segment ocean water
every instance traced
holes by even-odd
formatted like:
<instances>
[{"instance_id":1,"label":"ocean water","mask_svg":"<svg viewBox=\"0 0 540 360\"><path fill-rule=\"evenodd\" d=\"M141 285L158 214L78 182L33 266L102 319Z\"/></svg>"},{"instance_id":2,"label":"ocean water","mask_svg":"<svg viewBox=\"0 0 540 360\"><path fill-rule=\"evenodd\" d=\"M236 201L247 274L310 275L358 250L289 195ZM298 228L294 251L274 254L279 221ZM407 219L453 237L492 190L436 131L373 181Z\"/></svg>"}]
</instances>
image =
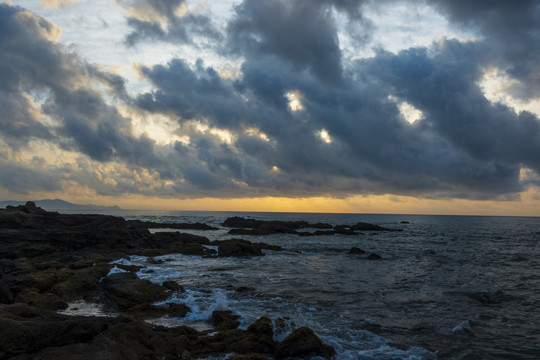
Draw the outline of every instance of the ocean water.
<instances>
[{"instance_id":1,"label":"ocean water","mask_svg":"<svg viewBox=\"0 0 540 360\"><path fill-rule=\"evenodd\" d=\"M183 231L206 236L211 240L233 238L221 224L227 217L237 215L266 220L303 220L314 223L351 224L361 221L404 230L400 232L368 232L355 236L340 235L308 237L286 234L263 236L241 236L247 240L282 246L285 252L265 251L265 256L249 258L205 258L175 254L158 257L164 263L152 264L148 258L134 256L117 262L145 266L137 273L140 277L159 283L169 279L179 282L187 291L166 300L186 303L192 310L185 319L173 318L154 319L155 323L170 326L184 324L200 329L210 329L208 321L213 310L231 310L240 315L242 326L246 327L260 316L269 316L274 322L276 340L284 339L295 327L310 326L322 340L335 348L339 359L540 359L540 218L512 217L387 215L191 212L116 212L126 218L164 222L203 222L220 228L214 231ZM367 260L364 256L347 254L352 246L381 255L381 260ZM236 291L241 287L247 287L246 291Z\"/></svg>"}]
</instances>

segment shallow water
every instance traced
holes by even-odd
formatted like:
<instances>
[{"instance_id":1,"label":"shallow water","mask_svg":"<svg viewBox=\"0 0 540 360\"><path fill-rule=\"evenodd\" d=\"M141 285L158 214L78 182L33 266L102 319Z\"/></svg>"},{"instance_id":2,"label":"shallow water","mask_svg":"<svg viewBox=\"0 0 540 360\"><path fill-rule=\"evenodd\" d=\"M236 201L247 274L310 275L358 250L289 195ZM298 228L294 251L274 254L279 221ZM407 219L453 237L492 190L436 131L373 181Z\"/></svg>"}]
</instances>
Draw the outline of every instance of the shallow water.
<instances>
[{"instance_id":1,"label":"shallow water","mask_svg":"<svg viewBox=\"0 0 540 360\"><path fill-rule=\"evenodd\" d=\"M404 230L400 232L369 232L356 236L343 235L307 237L285 234L266 236L242 236L247 240L283 246L284 252L265 251L266 256L251 258L209 258L172 254L159 257L164 263L151 265L144 256L121 260L145 266L137 275L158 283L168 280L175 280L186 288L186 292L168 300L187 303L193 311L184 319L169 318L155 319L156 323L170 326L185 324L201 329L209 328L208 320L213 310L232 310L240 315L244 328L263 314L274 320L277 340L284 338L293 328L308 325L327 343L335 347L340 359L540 359L540 218L443 216L321 214L258 214L244 214L264 220L301 220L339 224L352 224L361 221ZM167 222L203 222L217 226L227 217L240 214L223 213L149 212L123 212L125 218ZM382 260L371 261L360 255L349 255L348 250L353 246L382 255ZM207 236L210 240L231 238L223 227L215 231L184 231ZM247 287L246 292L235 291L240 287Z\"/></svg>"}]
</instances>

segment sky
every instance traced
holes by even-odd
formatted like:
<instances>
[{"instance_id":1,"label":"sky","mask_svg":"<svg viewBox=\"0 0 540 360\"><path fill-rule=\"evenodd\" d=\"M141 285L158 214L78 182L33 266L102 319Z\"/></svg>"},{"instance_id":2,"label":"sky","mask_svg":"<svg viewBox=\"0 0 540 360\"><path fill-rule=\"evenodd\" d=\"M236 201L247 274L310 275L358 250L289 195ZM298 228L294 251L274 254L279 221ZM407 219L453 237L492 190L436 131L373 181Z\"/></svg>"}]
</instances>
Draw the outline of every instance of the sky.
<instances>
[{"instance_id":1,"label":"sky","mask_svg":"<svg viewBox=\"0 0 540 360\"><path fill-rule=\"evenodd\" d=\"M540 1L489 0L125 0L1 0L0 5L0 200L60 198L71 202L116 205L126 209L148 209L500 215L540 216Z\"/></svg>"}]
</instances>

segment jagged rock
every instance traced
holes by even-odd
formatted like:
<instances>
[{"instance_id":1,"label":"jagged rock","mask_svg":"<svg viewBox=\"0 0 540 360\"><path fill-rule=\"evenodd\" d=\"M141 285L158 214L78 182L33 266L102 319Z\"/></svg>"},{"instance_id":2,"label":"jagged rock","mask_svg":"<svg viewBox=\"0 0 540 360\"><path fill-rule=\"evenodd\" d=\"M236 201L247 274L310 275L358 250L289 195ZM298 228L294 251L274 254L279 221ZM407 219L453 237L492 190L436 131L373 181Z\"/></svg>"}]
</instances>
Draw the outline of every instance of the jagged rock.
<instances>
[{"instance_id":1,"label":"jagged rock","mask_svg":"<svg viewBox=\"0 0 540 360\"><path fill-rule=\"evenodd\" d=\"M165 300L168 296L167 290L163 287L146 280L138 278L135 274L126 272L127 273L118 273L107 276L102 281L102 285L106 295L115 304L122 308L127 309L140 304L151 303L158 301Z\"/></svg>"},{"instance_id":2,"label":"jagged rock","mask_svg":"<svg viewBox=\"0 0 540 360\"><path fill-rule=\"evenodd\" d=\"M278 360L289 358L306 358L318 356L328 359L335 357L335 348L325 344L314 334L312 330L307 327L301 327L289 335L280 343L275 346L275 359Z\"/></svg>"}]
</instances>

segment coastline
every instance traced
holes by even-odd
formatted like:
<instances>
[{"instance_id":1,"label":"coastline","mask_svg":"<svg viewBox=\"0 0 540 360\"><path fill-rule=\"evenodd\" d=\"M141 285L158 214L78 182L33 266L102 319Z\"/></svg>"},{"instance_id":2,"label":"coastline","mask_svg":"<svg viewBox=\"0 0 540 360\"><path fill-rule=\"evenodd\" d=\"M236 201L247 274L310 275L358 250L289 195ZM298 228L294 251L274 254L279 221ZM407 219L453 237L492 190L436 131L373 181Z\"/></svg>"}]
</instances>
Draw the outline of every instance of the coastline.
<instances>
[{"instance_id":1,"label":"coastline","mask_svg":"<svg viewBox=\"0 0 540 360\"><path fill-rule=\"evenodd\" d=\"M183 291L182 287L171 281L159 285L139 278L135 273L140 267L111 263L132 254L151 257L173 253L201 256L262 256L262 248L279 252L279 248L238 239L221 241L213 244L205 237L177 232L149 232L152 223L130 222L122 218L105 215L62 214L43 210L30 201L25 205L0 209L1 270L0 285L0 359L86 359L97 358L120 359L137 358L160 359L176 358L187 359L234 354L230 359L283 359L291 356L303 358L318 356L329 359L334 356L336 350L322 342L312 330L306 327L295 329L283 340L277 343L273 338L273 320L262 316L244 330L238 329L238 316L230 311L214 311L211 318L214 329L201 331L185 326L167 327L151 325L144 320L164 316L183 317L190 309L184 304L167 304L166 300L174 293ZM117 313L116 317L72 316L60 313L72 302L81 300L101 304L107 311ZM153 305L158 301L164 302L166 306ZM207 245L219 246L217 252Z\"/></svg>"}]
</instances>

